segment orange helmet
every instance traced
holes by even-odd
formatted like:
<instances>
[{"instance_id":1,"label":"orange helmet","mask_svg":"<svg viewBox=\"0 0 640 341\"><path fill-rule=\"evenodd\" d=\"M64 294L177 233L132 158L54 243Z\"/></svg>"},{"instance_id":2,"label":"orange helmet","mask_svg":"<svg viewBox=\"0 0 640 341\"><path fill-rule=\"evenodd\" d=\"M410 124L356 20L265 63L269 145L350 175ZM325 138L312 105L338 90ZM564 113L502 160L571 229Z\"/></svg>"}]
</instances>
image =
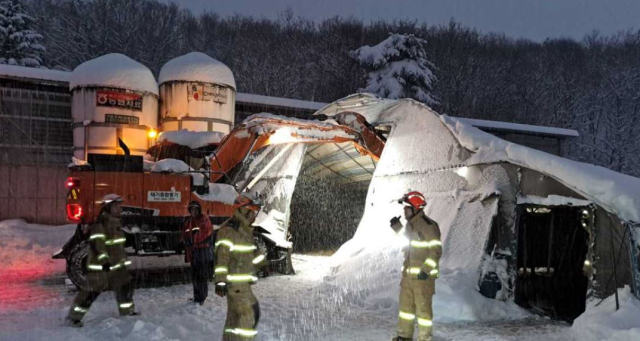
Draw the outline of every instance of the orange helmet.
<instances>
[{"instance_id":1,"label":"orange helmet","mask_svg":"<svg viewBox=\"0 0 640 341\"><path fill-rule=\"evenodd\" d=\"M419 192L415 191L412 191L403 196L403 198L399 200L399 203L401 203L412 207L417 210L419 210L423 209L426 205L426 201L424 195Z\"/></svg>"},{"instance_id":2,"label":"orange helmet","mask_svg":"<svg viewBox=\"0 0 640 341\"><path fill-rule=\"evenodd\" d=\"M253 196L248 193L242 193L236 198L234 205L235 208L246 208L255 211L259 211L263 205L263 203L260 197L257 193Z\"/></svg>"}]
</instances>

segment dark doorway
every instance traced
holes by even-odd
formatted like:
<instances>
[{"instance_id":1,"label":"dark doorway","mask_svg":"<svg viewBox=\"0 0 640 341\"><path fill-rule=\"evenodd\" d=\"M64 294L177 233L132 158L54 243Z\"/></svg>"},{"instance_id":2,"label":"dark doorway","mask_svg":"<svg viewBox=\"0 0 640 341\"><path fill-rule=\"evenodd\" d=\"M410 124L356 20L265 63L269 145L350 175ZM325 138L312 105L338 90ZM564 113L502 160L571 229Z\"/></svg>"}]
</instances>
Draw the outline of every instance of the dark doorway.
<instances>
[{"instance_id":1,"label":"dark doorway","mask_svg":"<svg viewBox=\"0 0 640 341\"><path fill-rule=\"evenodd\" d=\"M583 272L588 246L589 234L587 227L583 226L581 219L586 212L591 215L591 210L587 207L556 206L548 207L532 205L519 205L517 272L515 300L519 305L559 319L572 321L585 311L586 296L588 279Z\"/></svg>"}]
</instances>

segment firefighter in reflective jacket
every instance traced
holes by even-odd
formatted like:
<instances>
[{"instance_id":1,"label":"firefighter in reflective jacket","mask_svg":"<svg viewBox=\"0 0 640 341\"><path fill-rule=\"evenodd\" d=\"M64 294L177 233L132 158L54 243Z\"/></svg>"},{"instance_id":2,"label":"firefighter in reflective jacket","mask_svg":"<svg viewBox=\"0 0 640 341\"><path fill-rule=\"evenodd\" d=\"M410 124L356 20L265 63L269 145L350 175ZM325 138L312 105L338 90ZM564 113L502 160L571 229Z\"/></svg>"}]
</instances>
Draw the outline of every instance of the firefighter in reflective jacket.
<instances>
[{"instance_id":1,"label":"firefighter in reflective jacket","mask_svg":"<svg viewBox=\"0 0 640 341\"><path fill-rule=\"evenodd\" d=\"M71 326L82 327L82 319L92 304L102 291L114 290L120 315L136 315L134 308L133 297L134 292L127 266L132 263L127 259L124 247L126 240L125 236L121 230L121 223L120 219L122 198L116 194L108 194L102 200L102 209L97 221L89 227L89 240L90 246L87 261L87 289L81 289L76 296L66 319L66 323Z\"/></svg>"},{"instance_id":2,"label":"firefighter in reflective jacket","mask_svg":"<svg viewBox=\"0 0 640 341\"><path fill-rule=\"evenodd\" d=\"M208 295L208 282L213 276L214 257L213 252L213 228L208 216L202 213L201 205L196 201L191 201L188 206L189 216L182 228L182 232L181 241L186 245L185 262L191 263L193 290L194 294L193 301L198 304L203 305Z\"/></svg>"},{"instance_id":3,"label":"firefighter in reflective jacket","mask_svg":"<svg viewBox=\"0 0 640 341\"><path fill-rule=\"evenodd\" d=\"M257 334L257 326L260 316L259 305L252 292L251 285L257 282L255 267L264 264L265 256L259 252L254 242L254 229L252 225L261 206L259 197L251 198L240 196L237 201L233 217L222 225L217 234L216 249L216 265L215 269L216 283L216 294L222 297L226 295L228 308L223 337L223 341L246 340L252 340Z\"/></svg>"},{"instance_id":4,"label":"firefighter in reflective jacket","mask_svg":"<svg viewBox=\"0 0 640 341\"><path fill-rule=\"evenodd\" d=\"M405 256L402 273L397 336L392 341L408 341L413 339L415 321L418 323L418 341L432 340L432 298L435 293L435 281L439 274L438 263L443 250L440 238L440 231L437 223L427 217L423 210L426 205L425 197L420 192L410 192L398 201L404 205L404 213L407 223L404 228L400 222L400 217L396 217L391 220L391 226L397 233L402 234L408 238L410 242L405 251Z\"/></svg>"}]
</instances>

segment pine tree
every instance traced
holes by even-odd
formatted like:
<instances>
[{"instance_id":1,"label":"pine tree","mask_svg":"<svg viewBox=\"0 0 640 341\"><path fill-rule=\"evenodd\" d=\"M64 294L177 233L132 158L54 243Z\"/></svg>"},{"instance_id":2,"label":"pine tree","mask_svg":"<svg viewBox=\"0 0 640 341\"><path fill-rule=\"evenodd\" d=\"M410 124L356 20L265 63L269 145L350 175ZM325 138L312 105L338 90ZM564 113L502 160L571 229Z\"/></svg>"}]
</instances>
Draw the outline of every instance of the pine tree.
<instances>
[{"instance_id":1,"label":"pine tree","mask_svg":"<svg viewBox=\"0 0 640 341\"><path fill-rule=\"evenodd\" d=\"M18 0L4 0L0 2L0 64L5 64L35 67L41 66L42 62L41 55L47 50L41 43L43 37L32 29L35 19L27 14L26 14L20 1Z\"/></svg>"},{"instance_id":2,"label":"pine tree","mask_svg":"<svg viewBox=\"0 0 640 341\"><path fill-rule=\"evenodd\" d=\"M427 104L434 104L438 102L431 94L433 84L436 78L432 71L435 66L426 58L426 41L413 35L392 34L376 46L363 46L351 52L351 56L368 72L367 87L359 91L369 92L385 98L397 99L402 98L412 98Z\"/></svg>"}]
</instances>

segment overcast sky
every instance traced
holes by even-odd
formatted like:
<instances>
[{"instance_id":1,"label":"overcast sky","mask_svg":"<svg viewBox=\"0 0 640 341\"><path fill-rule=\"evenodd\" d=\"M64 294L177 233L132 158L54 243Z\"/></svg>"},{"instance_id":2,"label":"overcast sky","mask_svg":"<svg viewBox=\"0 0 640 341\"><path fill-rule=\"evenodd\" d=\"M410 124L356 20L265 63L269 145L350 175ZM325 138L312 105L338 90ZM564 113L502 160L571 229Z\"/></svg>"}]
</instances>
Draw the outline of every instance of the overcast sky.
<instances>
[{"instance_id":1,"label":"overcast sky","mask_svg":"<svg viewBox=\"0 0 640 341\"><path fill-rule=\"evenodd\" d=\"M175 2L196 12L207 10L224 15L239 13L253 16L275 18L288 6L292 8L295 15L317 20L337 15L344 16L353 16L367 21L374 19L415 19L432 24L445 24L452 18L466 26L474 27L484 32L499 32L515 38L523 37L540 41L548 37L571 37L580 39L593 30L597 30L604 34L611 34L621 30L636 29L640 28L640 0L164 0Z\"/></svg>"}]
</instances>

